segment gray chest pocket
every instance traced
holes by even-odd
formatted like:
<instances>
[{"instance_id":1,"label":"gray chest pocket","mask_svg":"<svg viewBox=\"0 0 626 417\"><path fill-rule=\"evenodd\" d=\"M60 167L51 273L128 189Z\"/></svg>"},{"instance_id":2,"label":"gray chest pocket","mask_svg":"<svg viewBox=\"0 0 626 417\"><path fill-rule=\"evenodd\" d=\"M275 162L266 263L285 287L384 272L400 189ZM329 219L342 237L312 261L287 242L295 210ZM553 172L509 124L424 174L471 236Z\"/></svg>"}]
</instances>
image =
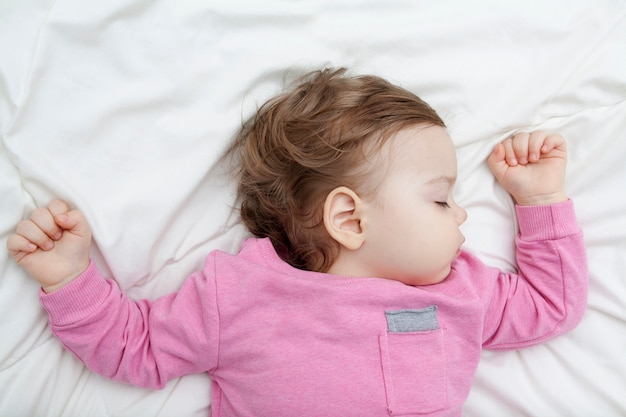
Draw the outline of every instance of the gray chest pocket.
<instances>
[{"instance_id":1,"label":"gray chest pocket","mask_svg":"<svg viewBox=\"0 0 626 417\"><path fill-rule=\"evenodd\" d=\"M424 309L385 312L388 324L388 331L379 337L381 360L389 415L396 416L410 414L434 412L448 407L447 380L447 365L444 335L444 329L439 327L435 305Z\"/></svg>"},{"instance_id":2,"label":"gray chest pocket","mask_svg":"<svg viewBox=\"0 0 626 417\"><path fill-rule=\"evenodd\" d=\"M421 332L435 330L439 329L439 325L437 317L437 306L429 306L429 307L418 309L408 309L385 312L389 333Z\"/></svg>"}]
</instances>

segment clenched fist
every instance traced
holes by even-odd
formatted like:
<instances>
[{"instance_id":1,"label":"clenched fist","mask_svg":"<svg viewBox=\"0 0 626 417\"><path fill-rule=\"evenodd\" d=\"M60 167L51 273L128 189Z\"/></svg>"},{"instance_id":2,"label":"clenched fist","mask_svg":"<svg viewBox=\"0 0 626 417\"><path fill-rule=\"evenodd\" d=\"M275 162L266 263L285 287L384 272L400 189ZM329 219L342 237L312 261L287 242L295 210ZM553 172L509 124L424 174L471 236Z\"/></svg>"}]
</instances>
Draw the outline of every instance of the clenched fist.
<instances>
[{"instance_id":1,"label":"clenched fist","mask_svg":"<svg viewBox=\"0 0 626 417\"><path fill-rule=\"evenodd\" d=\"M87 269L90 261L89 255L91 243L91 230L82 213L76 210L71 210L65 201L54 200L45 208L39 208L33 211L28 219L22 221L17 225L16 232L7 239L7 247L10 254L21 267L41 284L44 291L50 292L60 288L70 282Z\"/></svg>"},{"instance_id":2,"label":"clenched fist","mask_svg":"<svg viewBox=\"0 0 626 417\"><path fill-rule=\"evenodd\" d=\"M565 171L567 160L567 145L565 140L562 136L557 134L549 135L541 131L536 131L529 133L518 133L497 145L488 159L488 164L496 179L513 197L518 205L546 205L566 201L568 198L564 191Z\"/></svg>"}]
</instances>

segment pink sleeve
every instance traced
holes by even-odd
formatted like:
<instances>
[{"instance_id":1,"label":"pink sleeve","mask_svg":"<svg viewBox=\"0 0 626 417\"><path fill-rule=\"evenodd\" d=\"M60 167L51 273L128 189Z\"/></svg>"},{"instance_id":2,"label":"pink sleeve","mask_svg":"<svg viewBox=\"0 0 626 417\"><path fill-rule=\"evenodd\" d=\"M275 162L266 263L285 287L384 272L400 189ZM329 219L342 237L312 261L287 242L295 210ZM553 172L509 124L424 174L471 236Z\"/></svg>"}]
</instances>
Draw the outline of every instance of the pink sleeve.
<instances>
[{"instance_id":1,"label":"pink sleeve","mask_svg":"<svg viewBox=\"0 0 626 417\"><path fill-rule=\"evenodd\" d=\"M187 279L179 291L153 301L145 300L133 302L122 293L114 281L104 279L93 262L85 272L70 284L50 294L41 293L40 300L49 315L49 323L53 332L62 342L65 347L71 351L93 371L115 380L149 388L162 388L169 380L185 374L210 371L217 363L218 327L214 279L206 277L207 272L212 274L212 264L210 256L204 270L194 274Z\"/></svg>"},{"instance_id":2,"label":"pink sleeve","mask_svg":"<svg viewBox=\"0 0 626 417\"><path fill-rule=\"evenodd\" d=\"M586 308L588 280L586 254L582 233L577 223L572 201L546 206L516 206L520 233L516 238L516 255L519 274L500 273L487 291L483 291L485 306L485 317L483 339L484 347L490 349L513 349L537 344L562 334L574 328L580 321Z\"/></svg>"}]
</instances>

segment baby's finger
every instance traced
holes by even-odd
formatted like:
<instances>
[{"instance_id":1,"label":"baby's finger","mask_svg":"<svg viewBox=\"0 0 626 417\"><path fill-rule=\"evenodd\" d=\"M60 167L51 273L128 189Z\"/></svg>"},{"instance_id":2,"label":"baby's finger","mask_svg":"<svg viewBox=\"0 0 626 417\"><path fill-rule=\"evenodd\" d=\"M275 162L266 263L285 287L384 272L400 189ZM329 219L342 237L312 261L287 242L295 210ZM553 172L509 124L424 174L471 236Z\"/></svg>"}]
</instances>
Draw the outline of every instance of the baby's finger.
<instances>
[{"instance_id":1,"label":"baby's finger","mask_svg":"<svg viewBox=\"0 0 626 417\"><path fill-rule=\"evenodd\" d=\"M58 240L62 235L62 230L57 224L52 213L50 212L48 208L38 208L33 211L30 216L30 220L42 230L50 239L54 240Z\"/></svg>"},{"instance_id":2,"label":"baby's finger","mask_svg":"<svg viewBox=\"0 0 626 417\"><path fill-rule=\"evenodd\" d=\"M504 158L509 166L516 166L518 163L513 146L512 138L506 138L502 143L502 144L504 148L505 157Z\"/></svg>"},{"instance_id":3,"label":"baby's finger","mask_svg":"<svg viewBox=\"0 0 626 417\"><path fill-rule=\"evenodd\" d=\"M547 153L555 149L565 152L567 151L567 146L566 141L562 135L558 134L554 134L546 137L543 143L541 150L542 153Z\"/></svg>"},{"instance_id":4,"label":"baby's finger","mask_svg":"<svg viewBox=\"0 0 626 417\"><path fill-rule=\"evenodd\" d=\"M24 239L31 242L39 247L44 250L49 250L54 247L54 243L48 235L36 224L32 220L29 219L19 222L16 228L16 234L21 236Z\"/></svg>"},{"instance_id":5,"label":"baby's finger","mask_svg":"<svg viewBox=\"0 0 626 417\"><path fill-rule=\"evenodd\" d=\"M503 162L505 158L505 153L504 146L502 143L498 143L494 148L488 158L488 163L492 164L499 163Z\"/></svg>"},{"instance_id":6,"label":"baby's finger","mask_svg":"<svg viewBox=\"0 0 626 417\"><path fill-rule=\"evenodd\" d=\"M56 217L57 223L64 229L78 236L90 238L91 236L91 231L89 226L86 220L81 212L77 210L71 210L66 213L64 213Z\"/></svg>"},{"instance_id":7,"label":"baby's finger","mask_svg":"<svg viewBox=\"0 0 626 417\"><path fill-rule=\"evenodd\" d=\"M55 217L62 214L66 214L70 209L67 203L61 200L55 199L48 204L48 209L52 215L54 217Z\"/></svg>"},{"instance_id":8,"label":"baby's finger","mask_svg":"<svg viewBox=\"0 0 626 417\"><path fill-rule=\"evenodd\" d=\"M541 131L535 131L530 134L528 149L528 157L530 162L535 162L539 160L545 140L547 136L545 132Z\"/></svg>"},{"instance_id":9,"label":"baby's finger","mask_svg":"<svg viewBox=\"0 0 626 417\"><path fill-rule=\"evenodd\" d=\"M529 139L530 135L526 132L522 132L515 135L512 140L512 145L517 159L520 164L525 165L529 162L528 156L528 149Z\"/></svg>"},{"instance_id":10,"label":"baby's finger","mask_svg":"<svg viewBox=\"0 0 626 417\"><path fill-rule=\"evenodd\" d=\"M11 256L16 257L21 253L29 253L33 252L37 249L37 245L31 242L27 239L22 236L17 234L12 234L7 239L7 248Z\"/></svg>"}]
</instances>

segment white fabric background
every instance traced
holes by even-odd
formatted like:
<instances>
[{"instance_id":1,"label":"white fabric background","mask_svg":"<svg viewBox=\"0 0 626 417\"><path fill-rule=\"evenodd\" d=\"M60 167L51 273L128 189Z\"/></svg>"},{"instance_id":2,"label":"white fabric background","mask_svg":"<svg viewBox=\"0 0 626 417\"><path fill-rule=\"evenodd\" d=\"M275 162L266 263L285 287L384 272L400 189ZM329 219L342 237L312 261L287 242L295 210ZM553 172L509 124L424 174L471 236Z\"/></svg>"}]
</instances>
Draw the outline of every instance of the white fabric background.
<instances>
[{"instance_id":1,"label":"white fabric background","mask_svg":"<svg viewBox=\"0 0 626 417\"><path fill-rule=\"evenodd\" d=\"M292 1L110 0L102 3L73 0L4 0L0 5L0 246L20 219L35 208L58 196L84 211L95 233L94 260L134 298L155 297L176 289L188 273L199 267L205 254L216 248L235 251L245 233L233 208L233 187L216 160L243 120L282 86L285 77L323 66L348 66L353 73L374 73L410 89L434 106L446 121L458 149L460 181L456 200L470 212L464 228L466 247L500 268L513 268L513 207L510 198L496 185L484 162L495 143L516 131L540 128L561 133L570 140L567 191L574 200L587 242L591 279L588 311L581 325L570 334L538 347L512 352L485 352L464 415L471 417L531 416L608 417L626 415L626 162L626 1L530 1ZM111 382L89 372L51 336L37 298L39 288L0 249L0 416L207 416L210 382L207 375L191 375L172 382L163 391L149 391Z\"/></svg>"}]
</instances>

